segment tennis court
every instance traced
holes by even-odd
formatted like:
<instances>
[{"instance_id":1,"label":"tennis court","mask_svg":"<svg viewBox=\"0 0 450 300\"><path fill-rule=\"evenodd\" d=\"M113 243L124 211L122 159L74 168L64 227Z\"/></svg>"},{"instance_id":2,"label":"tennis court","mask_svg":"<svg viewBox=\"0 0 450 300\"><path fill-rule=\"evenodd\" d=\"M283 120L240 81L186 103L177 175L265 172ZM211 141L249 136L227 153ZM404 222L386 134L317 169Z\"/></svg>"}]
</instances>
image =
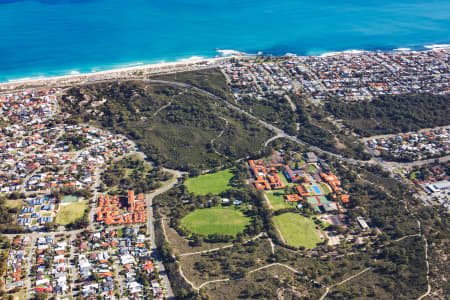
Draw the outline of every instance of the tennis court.
<instances>
[{"instance_id":1,"label":"tennis court","mask_svg":"<svg viewBox=\"0 0 450 300\"><path fill-rule=\"evenodd\" d=\"M316 197L319 199L321 205L330 203L330 202L326 196L320 196Z\"/></svg>"},{"instance_id":2,"label":"tennis court","mask_svg":"<svg viewBox=\"0 0 450 300\"><path fill-rule=\"evenodd\" d=\"M316 197L306 197L306 198L308 202L309 203L313 206L321 205L320 204L319 199Z\"/></svg>"},{"instance_id":3,"label":"tennis court","mask_svg":"<svg viewBox=\"0 0 450 300\"><path fill-rule=\"evenodd\" d=\"M310 197L306 197L306 199L311 206L312 206L314 210L318 212L322 212L321 207L323 205L332 202L328 200L329 199L325 196L314 196Z\"/></svg>"},{"instance_id":4,"label":"tennis court","mask_svg":"<svg viewBox=\"0 0 450 300\"><path fill-rule=\"evenodd\" d=\"M78 197L73 195L67 195L63 197L62 202L63 203L69 203L76 202L78 201Z\"/></svg>"}]
</instances>

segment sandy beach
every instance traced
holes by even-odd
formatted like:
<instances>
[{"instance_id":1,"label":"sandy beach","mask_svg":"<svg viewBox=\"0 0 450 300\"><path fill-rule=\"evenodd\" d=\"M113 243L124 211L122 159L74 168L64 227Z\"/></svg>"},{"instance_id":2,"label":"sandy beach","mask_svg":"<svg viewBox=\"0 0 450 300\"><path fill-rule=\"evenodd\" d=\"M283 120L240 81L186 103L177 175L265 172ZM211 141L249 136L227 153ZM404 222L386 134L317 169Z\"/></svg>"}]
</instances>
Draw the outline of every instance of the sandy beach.
<instances>
[{"instance_id":1,"label":"sandy beach","mask_svg":"<svg viewBox=\"0 0 450 300\"><path fill-rule=\"evenodd\" d=\"M104 80L123 79L130 79L134 77L141 78L146 75L165 74L169 73L182 72L215 67L225 64L232 59L241 59L254 58L255 55L245 53L232 50L217 50L224 56L213 58L206 58L197 56L173 62L137 65L126 67L88 73L69 74L60 76L48 77L25 78L6 82L0 82L0 92L8 92L34 88L65 87L72 85L100 81ZM412 50L409 48L397 48L387 52L405 52L416 53L432 51L437 51L450 48L450 44L425 45L423 50ZM317 56L320 57L338 57L344 55L356 55L368 52L374 52L367 50L343 50L345 51L328 52ZM298 55L288 53L283 56L290 57L294 57Z\"/></svg>"},{"instance_id":2,"label":"sandy beach","mask_svg":"<svg viewBox=\"0 0 450 300\"><path fill-rule=\"evenodd\" d=\"M207 58L195 57L175 62L151 64L142 65L108 70L90 73L84 73L50 77L23 79L0 83L0 92L4 92L20 90L31 88L52 87L63 87L76 84L92 82L104 80L130 78L144 75L166 73L189 71L205 68L209 68L221 65L236 57L235 55L225 57L213 58Z\"/></svg>"}]
</instances>

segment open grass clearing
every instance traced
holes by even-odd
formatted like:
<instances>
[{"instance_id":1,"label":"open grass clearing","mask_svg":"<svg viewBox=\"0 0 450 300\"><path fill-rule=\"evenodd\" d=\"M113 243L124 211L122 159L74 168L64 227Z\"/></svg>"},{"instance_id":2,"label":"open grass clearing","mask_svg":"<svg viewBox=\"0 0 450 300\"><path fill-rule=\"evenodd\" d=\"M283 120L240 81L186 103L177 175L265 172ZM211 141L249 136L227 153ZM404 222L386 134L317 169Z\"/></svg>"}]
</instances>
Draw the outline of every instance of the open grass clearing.
<instances>
[{"instance_id":1,"label":"open grass clearing","mask_svg":"<svg viewBox=\"0 0 450 300\"><path fill-rule=\"evenodd\" d=\"M240 210L230 206L231 207L216 207L196 210L184 217L181 222L181 225L194 233L201 234L207 236L214 233L231 235L234 236L243 231L249 223L249 219L243 215L243 214Z\"/></svg>"},{"instance_id":2,"label":"open grass clearing","mask_svg":"<svg viewBox=\"0 0 450 300\"><path fill-rule=\"evenodd\" d=\"M319 183L321 189L325 195L327 195L331 193L331 190L327 184L323 183Z\"/></svg>"},{"instance_id":3,"label":"open grass clearing","mask_svg":"<svg viewBox=\"0 0 450 300\"><path fill-rule=\"evenodd\" d=\"M284 174L282 173L284 172L277 172L277 173L279 176L282 182L287 186L293 186L296 184L292 183L288 182L288 181Z\"/></svg>"},{"instance_id":4,"label":"open grass clearing","mask_svg":"<svg viewBox=\"0 0 450 300\"><path fill-rule=\"evenodd\" d=\"M82 217L87 206L87 202L81 201L83 202L75 202L65 205L61 205L56 217L55 223L59 225L63 225L64 226L73 222Z\"/></svg>"},{"instance_id":5,"label":"open grass clearing","mask_svg":"<svg viewBox=\"0 0 450 300\"><path fill-rule=\"evenodd\" d=\"M317 246L317 244L321 242L317 231L316 226L312 220L301 215L296 213L286 213L274 217L274 220L286 244L296 247L302 246L306 248L311 249Z\"/></svg>"},{"instance_id":6,"label":"open grass clearing","mask_svg":"<svg viewBox=\"0 0 450 300\"><path fill-rule=\"evenodd\" d=\"M308 164L307 169L309 172L313 172L317 171L316 166L315 168L314 164Z\"/></svg>"},{"instance_id":7,"label":"open grass clearing","mask_svg":"<svg viewBox=\"0 0 450 300\"><path fill-rule=\"evenodd\" d=\"M189 240L182 236L180 236L176 230L168 225L168 222L164 222L164 226L168 241L173 249L175 254L180 254L189 253L207 250L222 247L230 243L211 243L205 242L198 246L192 246L189 244Z\"/></svg>"},{"instance_id":8,"label":"open grass clearing","mask_svg":"<svg viewBox=\"0 0 450 300\"><path fill-rule=\"evenodd\" d=\"M227 190L230 186L230 181L233 176L232 170L228 169L216 173L201 175L196 177L190 178L186 180L185 185L189 191L197 195L206 195L210 193L215 194L219 194Z\"/></svg>"},{"instance_id":9,"label":"open grass clearing","mask_svg":"<svg viewBox=\"0 0 450 300\"><path fill-rule=\"evenodd\" d=\"M295 204L287 204L284 198L285 193L278 191L270 191L266 193L266 195L274 210L277 210L285 208L295 207Z\"/></svg>"},{"instance_id":10,"label":"open grass clearing","mask_svg":"<svg viewBox=\"0 0 450 300\"><path fill-rule=\"evenodd\" d=\"M21 208L25 203L23 200L19 200L17 199L15 200L5 200L4 205L8 208L20 210Z\"/></svg>"}]
</instances>

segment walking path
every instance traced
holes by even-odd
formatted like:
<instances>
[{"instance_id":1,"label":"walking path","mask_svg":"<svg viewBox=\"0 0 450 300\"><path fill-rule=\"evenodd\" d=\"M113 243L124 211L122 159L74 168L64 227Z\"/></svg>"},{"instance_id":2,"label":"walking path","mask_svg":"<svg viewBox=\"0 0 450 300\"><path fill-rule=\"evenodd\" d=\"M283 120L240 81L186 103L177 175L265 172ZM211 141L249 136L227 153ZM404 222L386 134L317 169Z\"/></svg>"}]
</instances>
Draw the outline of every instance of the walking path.
<instances>
[{"instance_id":1,"label":"walking path","mask_svg":"<svg viewBox=\"0 0 450 300\"><path fill-rule=\"evenodd\" d=\"M428 256L428 243L426 238L423 232L421 223L418 217L414 213L409 210L407 201L403 200L402 200L405 209L407 213L413 217L416 221L418 226L418 234L408 235L400 238L394 241L400 241L406 238L416 236L420 236L424 240L424 244L425 252L424 254L425 258L426 270L427 292L418 298L418 300L422 299L428 295L429 295L431 291L430 276L430 268ZM383 186L379 186L379 188L385 192L389 197L394 198ZM364 179L363 180L359 174L358 173L358 178L364 182L369 183L367 184L372 184L372 183Z\"/></svg>"},{"instance_id":2,"label":"walking path","mask_svg":"<svg viewBox=\"0 0 450 300\"><path fill-rule=\"evenodd\" d=\"M255 272L260 271L264 269L269 268L275 266L280 266L288 269L293 272L297 274L299 274L301 273L297 270L288 265L283 264L279 263L273 263L258 268L250 271L247 274L249 275ZM220 282L224 282L229 281L235 279L239 279L237 278L227 278L223 279L220 279L208 281L201 284L200 286L196 287L191 284L192 285L194 289L199 290L205 286L212 283Z\"/></svg>"},{"instance_id":3,"label":"walking path","mask_svg":"<svg viewBox=\"0 0 450 300\"><path fill-rule=\"evenodd\" d=\"M227 156L219 152L218 151L214 146L214 143L216 139L218 139L224 134L225 130L229 123L228 120L223 117L221 117L219 118L225 121L225 124L223 130L215 137L211 139L210 143L213 150L216 154L220 156L225 156L225 157Z\"/></svg>"},{"instance_id":4,"label":"walking path","mask_svg":"<svg viewBox=\"0 0 450 300\"><path fill-rule=\"evenodd\" d=\"M220 100L228 107L239 112L256 121L268 129L277 134L266 142L265 146L275 139L283 137L301 145L310 147L308 148L319 153L324 153L330 156L351 164L376 164L378 165L391 172L394 168L418 165L434 162L434 159L409 163L387 163L379 160L363 161L344 157L340 155L320 149L320 148L309 144L301 140L295 136L290 135L281 129L270 124L262 120L225 99L217 96L207 91L185 83L161 80L155 80L133 79L145 82L159 84L167 84L184 88L195 90L213 99ZM147 195L149 221L148 226L152 241L152 247L156 253L154 235L154 227L151 219L153 215L152 206L152 201L154 197L167 191L175 185L177 181L184 173L174 170L163 169L175 175L175 178L171 180L168 184ZM421 224L417 216L410 212L405 201L405 208L407 212L416 218L420 232L417 234L405 236L395 241L400 241L408 237L421 236L425 243L425 259L427 270L427 292L417 299L420 300L429 295L431 291L431 287L429 277L430 270L428 258L428 243L426 238L422 233ZM362 271L336 284L329 287L320 299L324 299L331 288L341 285L355 278L371 269L367 268ZM164 267L159 258L156 258L160 267L161 273L166 284L170 298L174 298ZM179 271L181 275L194 289L198 290L208 284L216 282L231 280L233 278L216 280L205 282L197 288L185 277L180 267ZM277 263L273 263L248 272L249 274L275 265L284 266L294 272L298 272L289 266ZM199 254L214 251L225 248L232 247L232 245L228 245L224 247L192 253L186 253L179 256ZM54 232L52 233L32 233L33 238L42 235L53 235L61 232ZM450 160L450 155L439 160L446 161ZM114 81L128 81L131 79L124 79L120 80L114 79ZM274 246L271 242L272 252L274 252ZM70 233L76 233L80 231L73 231ZM104 80L105 83L112 80ZM81 85L92 84L90 83L85 83ZM141 154L145 159L145 154ZM222 131L218 138L224 132Z\"/></svg>"},{"instance_id":5,"label":"walking path","mask_svg":"<svg viewBox=\"0 0 450 300\"><path fill-rule=\"evenodd\" d=\"M319 299L320 300L326 299L325 298L331 289L337 286L339 286L355 278L372 269L373 268L369 267L356 274L351 276L344 280L340 282L335 284L328 287L326 287L326 291L325 292Z\"/></svg>"},{"instance_id":6,"label":"walking path","mask_svg":"<svg viewBox=\"0 0 450 300\"><path fill-rule=\"evenodd\" d=\"M188 253L180 254L177 256L184 257L182 256L187 256L201 254L218 251L219 250L226 249L234 246L234 244L230 244L225 246L206 250ZM243 244L245 244L251 241L253 241L265 235L264 231L263 233L262 231L261 233L255 236L254 237L243 242Z\"/></svg>"}]
</instances>

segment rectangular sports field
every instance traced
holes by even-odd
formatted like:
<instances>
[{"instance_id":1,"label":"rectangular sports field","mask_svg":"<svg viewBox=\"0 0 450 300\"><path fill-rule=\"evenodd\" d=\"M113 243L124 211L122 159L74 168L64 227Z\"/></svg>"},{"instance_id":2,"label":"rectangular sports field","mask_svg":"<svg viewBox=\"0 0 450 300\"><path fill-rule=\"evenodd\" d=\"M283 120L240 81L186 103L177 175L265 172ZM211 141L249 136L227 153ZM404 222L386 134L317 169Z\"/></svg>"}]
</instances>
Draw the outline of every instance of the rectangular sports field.
<instances>
[{"instance_id":1,"label":"rectangular sports field","mask_svg":"<svg viewBox=\"0 0 450 300\"><path fill-rule=\"evenodd\" d=\"M61 205L56 217L55 223L59 225L66 225L73 222L82 217L87 206L87 204L84 200L80 202L74 202L69 204Z\"/></svg>"},{"instance_id":2,"label":"rectangular sports field","mask_svg":"<svg viewBox=\"0 0 450 300\"><path fill-rule=\"evenodd\" d=\"M230 188L230 181L233 176L232 170L228 169L215 173L202 175L195 177L186 179L185 185L189 191L197 195L218 194L225 191Z\"/></svg>"},{"instance_id":3,"label":"rectangular sports field","mask_svg":"<svg viewBox=\"0 0 450 300\"><path fill-rule=\"evenodd\" d=\"M284 208L295 207L296 203L294 204L287 204L284 198L284 193L277 191L268 191L270 192L266 192L266 195L269 200L269 201L275 211L276 210L282 209Z\"/></svg>"},{"instance_id":4,"label":"rectangular sports field","mask_svg":"<svg viewBox=\"0 0 450 300\"><path fill-rule=\"evenodd\" d=\"M297 247L302 246L309 249L315 248L317 244L321 242L315 223L309 218L307 218L297 213L286 213L274 217L274 221L280 232L285 243L292 246Z\"/></svg>"}]
</instances>

